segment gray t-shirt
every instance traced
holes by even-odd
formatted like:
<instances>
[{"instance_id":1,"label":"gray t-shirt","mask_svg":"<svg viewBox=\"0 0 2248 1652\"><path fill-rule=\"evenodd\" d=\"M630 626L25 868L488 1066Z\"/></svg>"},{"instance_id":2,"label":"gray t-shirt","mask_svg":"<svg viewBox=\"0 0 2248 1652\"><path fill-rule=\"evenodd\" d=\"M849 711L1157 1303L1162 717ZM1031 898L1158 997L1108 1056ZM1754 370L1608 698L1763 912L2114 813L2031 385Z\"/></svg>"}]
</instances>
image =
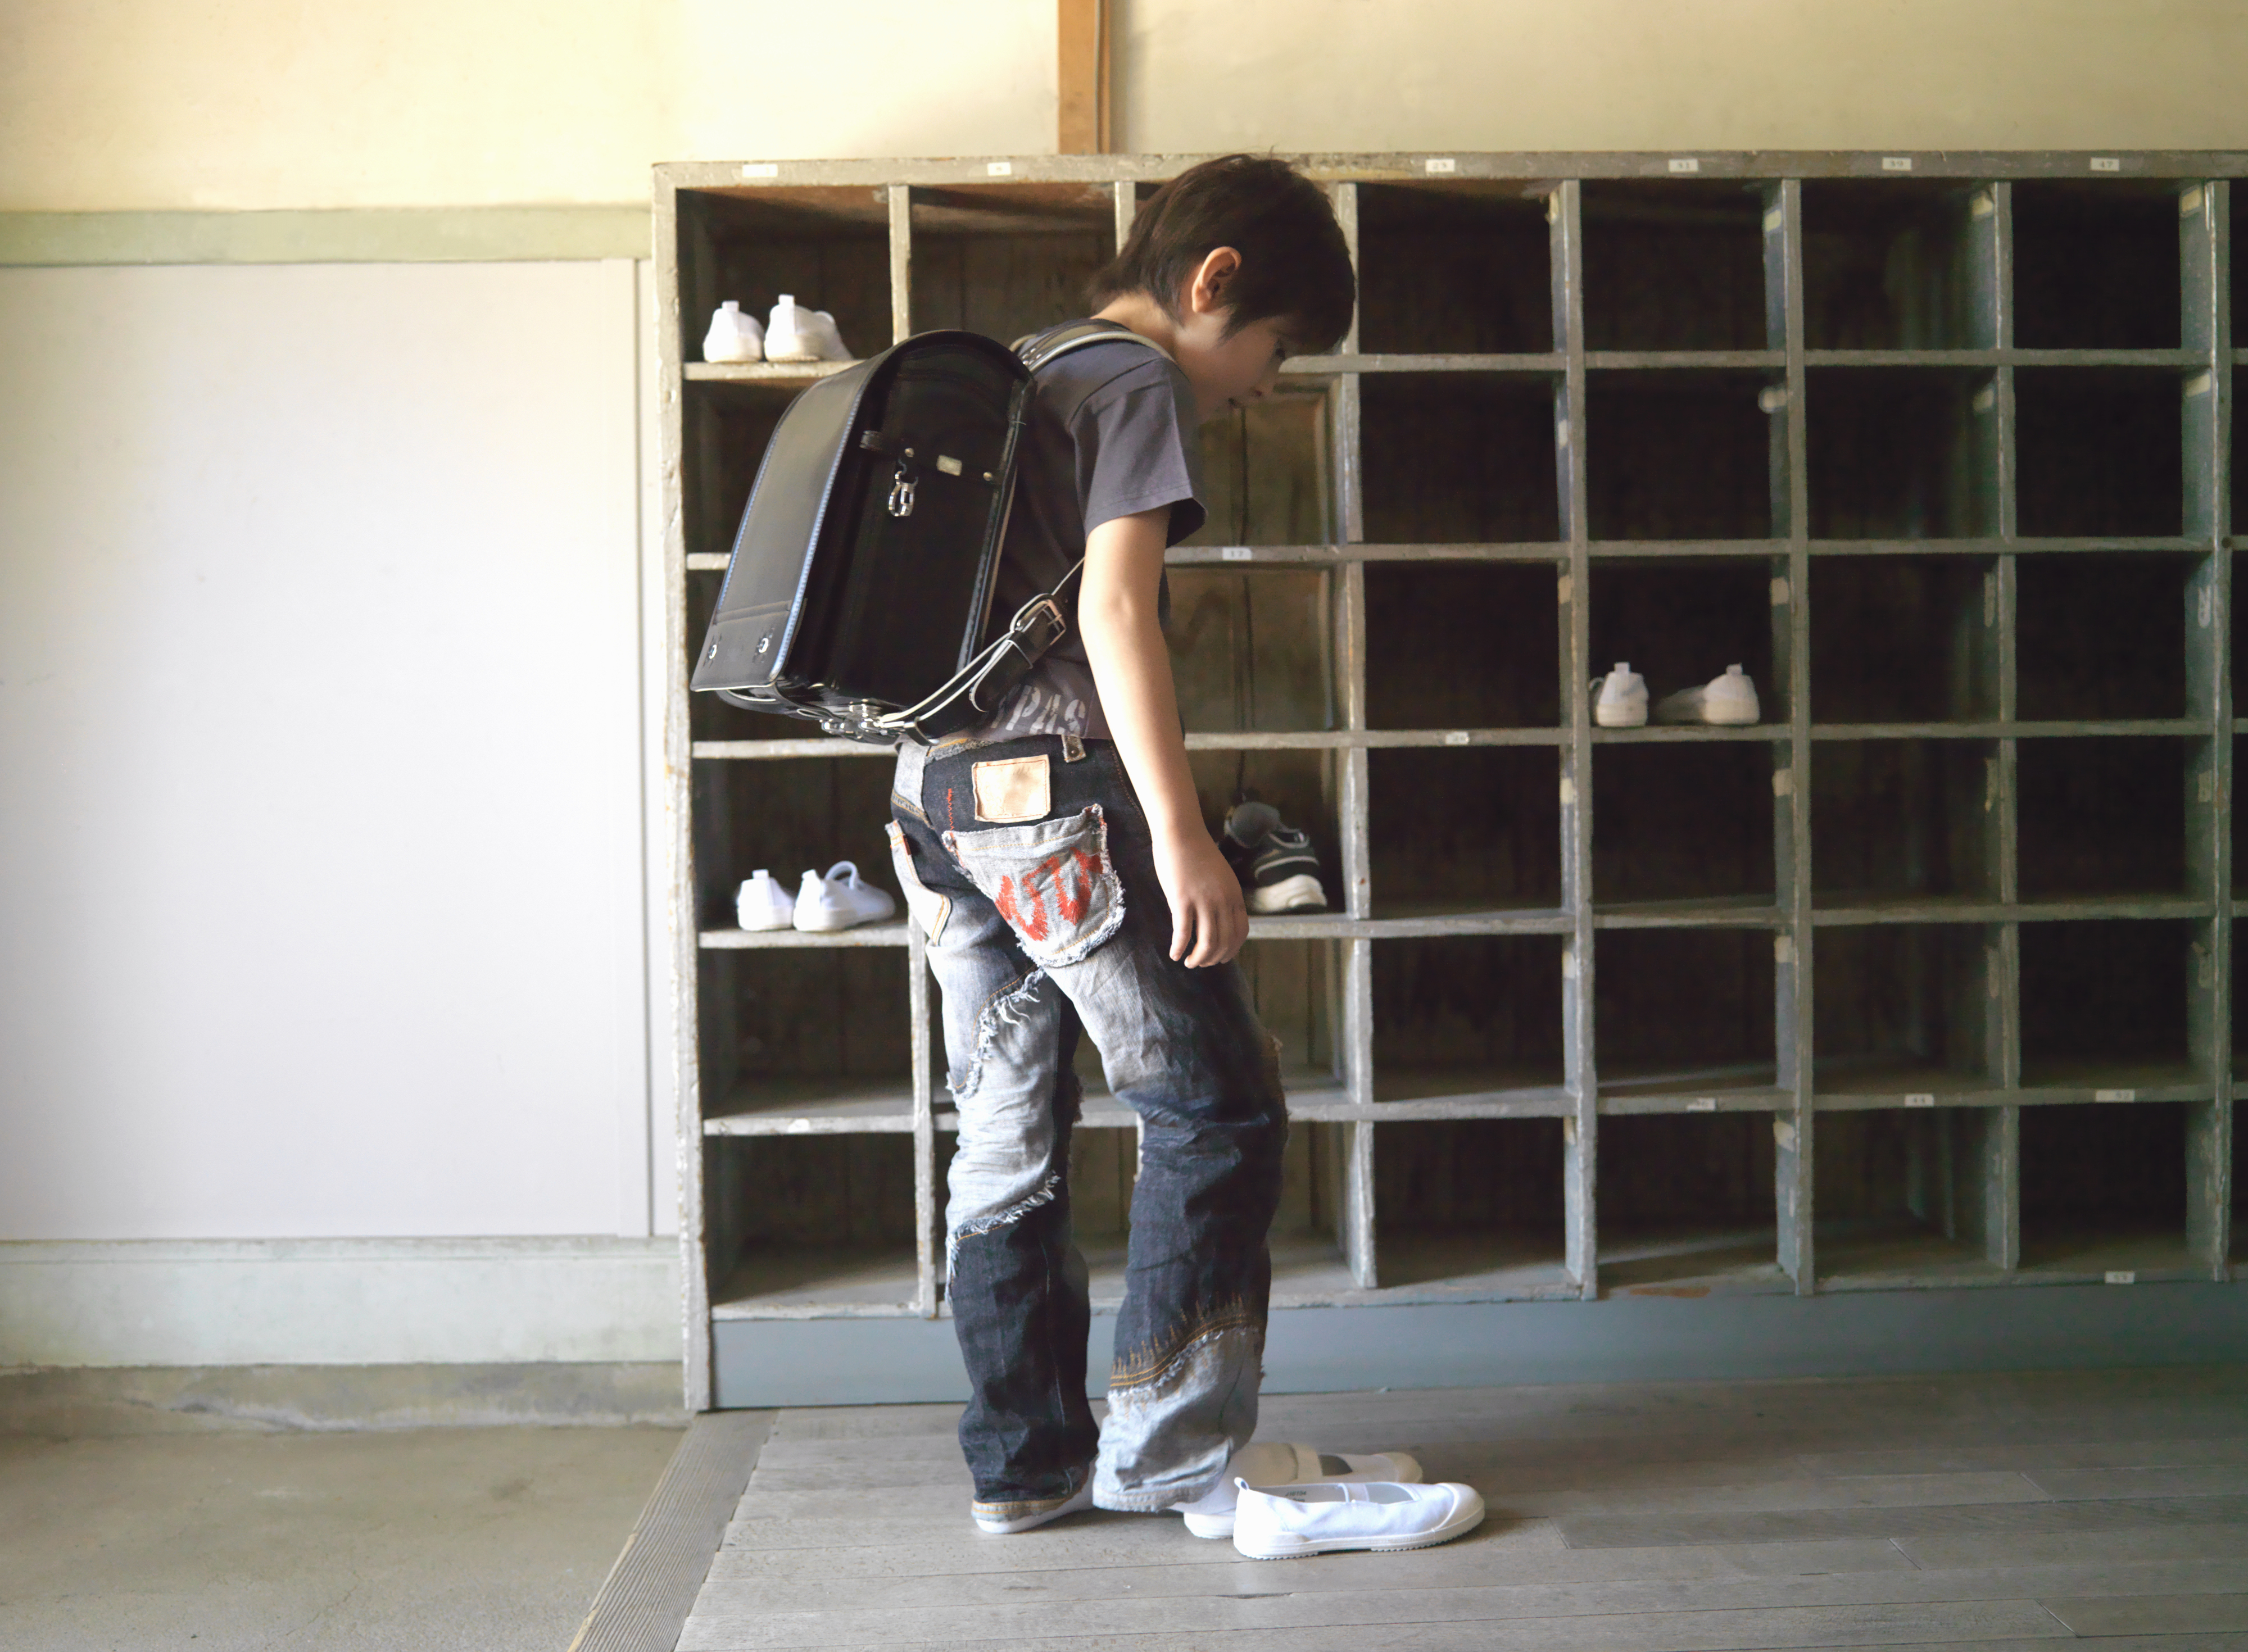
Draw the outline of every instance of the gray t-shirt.
<instances>
[{"instance_id":1,"label":"gray t-shirt","mask_svg":"<svg viewBox=\"0 0 2248 1652\"><path fill-rule=\"evenodd\" d=\"M1107 521L1168 505L1171 508L1167 545L1175 545L1198 530L1205 518L1193 394L1184 374L1165 356L1129 339L1079 347L1040 370L1018 453L1015 497L995 582L992 633L996 635L1024 602L1054 587L1082 555L1089 532ZM1093 738L1109 738L1073 606L1073 627L1004 699L982 730L1011 737L1068 733ZM1168 580L1161 587L1159 614L1168 621Z\"/></svg>"}]
</instances>

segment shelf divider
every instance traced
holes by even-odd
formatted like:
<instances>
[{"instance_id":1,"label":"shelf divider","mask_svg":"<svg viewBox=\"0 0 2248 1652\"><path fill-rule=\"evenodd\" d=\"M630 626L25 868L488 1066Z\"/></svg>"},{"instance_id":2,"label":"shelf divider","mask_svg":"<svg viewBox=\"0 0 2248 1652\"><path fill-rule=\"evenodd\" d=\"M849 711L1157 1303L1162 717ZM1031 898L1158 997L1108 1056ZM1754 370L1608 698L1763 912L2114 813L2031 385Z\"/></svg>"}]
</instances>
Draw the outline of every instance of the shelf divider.
<instances>
[{"instance_id":1,"label":"shelf divider","mask_svg":"<svg viewBox=\"0 0 2248 1652\"><path fill-rule=\"evenodd\" d=\"M889 184L887 192L888 230L888 269L894 343L901 342L912 335L912 249L911 189L905 184Z\"/></svg>"}]
</instances>

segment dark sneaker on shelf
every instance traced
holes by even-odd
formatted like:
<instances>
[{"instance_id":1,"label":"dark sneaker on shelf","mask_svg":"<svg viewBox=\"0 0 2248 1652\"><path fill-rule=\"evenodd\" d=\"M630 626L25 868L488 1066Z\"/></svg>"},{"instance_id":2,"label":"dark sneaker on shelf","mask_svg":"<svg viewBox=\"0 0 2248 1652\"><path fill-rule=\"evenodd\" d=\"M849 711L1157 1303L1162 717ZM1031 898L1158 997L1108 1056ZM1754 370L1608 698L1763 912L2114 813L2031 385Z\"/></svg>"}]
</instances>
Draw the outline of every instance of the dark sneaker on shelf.
<instances>
[{"instance_id":1,"label":"dark sneaker on shelf","mask_svg":"<svg viewBox=\"0 0 2248 1652\"><path fill-rule=\"evenodd\" d=\"M1319 866L1304 832L1286 826L1273 806L1258 801L1237 805L1229 815L1220 847L1241 881L1251 913L1268 914L1325 910L1328 903L1319 877Z\"/></svg>"}]
</instances>

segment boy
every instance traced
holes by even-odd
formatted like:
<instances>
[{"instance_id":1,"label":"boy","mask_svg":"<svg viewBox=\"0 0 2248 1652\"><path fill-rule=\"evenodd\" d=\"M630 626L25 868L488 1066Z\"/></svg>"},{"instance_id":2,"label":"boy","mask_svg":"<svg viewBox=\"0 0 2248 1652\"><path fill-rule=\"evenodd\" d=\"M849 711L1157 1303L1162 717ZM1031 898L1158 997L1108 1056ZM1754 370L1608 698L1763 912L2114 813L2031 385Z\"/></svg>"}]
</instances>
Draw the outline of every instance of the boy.
<instances>
[{"instance_id":1,"label":"boy","mask_svg":"<svg viewBox=\"0 0 2248 1652\"><path fill-rule=\"evenodd\" d=\"M962 1119L947 1217L949 1296L973 1393L959 1430L975 1483L974 1519L988 1533L1021 1532L1079 1509L1185 1510L1205 1536L1230 1531L1230 1463L1254 1433L1270 1278L1266 1236L1277 1204L1286 1121L1274 1046L1258 1024L1234 960L1247 935L1244 895L1202 816L1189 767L1164 640L1164 552L1203 524L1196 424L1270 394L1288 353L1326 348L1347 330L1355 296L1347 248L1323 192L1280 161L1235 155L1194 167L1147 203L1119 256L1091 284L1095 315L1137 335L1066 353L1038 375L993 609L1007 616L1085 559L1071 630L979 727L931 749L903 746L893 796L893 858L942 987L950 1086ZM1089 1316L1085 1266L1070 1237L1066 1165L1079 1097L1071 1064L1080 1030L1093 1037L1113 1090L1141 1115L1143 1135L1107 1419L1097 1432L1084 1391Z\"/></svg>"}]
</instances>

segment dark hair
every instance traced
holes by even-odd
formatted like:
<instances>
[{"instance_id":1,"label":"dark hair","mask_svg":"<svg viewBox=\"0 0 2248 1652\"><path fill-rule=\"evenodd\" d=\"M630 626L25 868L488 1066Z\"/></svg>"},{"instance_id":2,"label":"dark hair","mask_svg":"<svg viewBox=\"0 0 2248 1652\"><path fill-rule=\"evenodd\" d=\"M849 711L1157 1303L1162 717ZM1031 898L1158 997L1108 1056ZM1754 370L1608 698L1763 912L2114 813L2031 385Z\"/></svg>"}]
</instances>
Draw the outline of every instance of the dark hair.
<instances>
[{"instance_id":1,"label":"dark hair","mask_svg":"<svg viewBox=\"0 0 2248 1652\"><path fill-rule=\"evenodd\" d=\"M1355 300L1355 283L1345 240L1325 191L1279 159L1233 154L1199 163L1167 183L1141 207L1120 254L1088 282L1089 308L1096 312L1120 297L1143 291L1176 319L1183 286L1211 250L1229 245L1241 253L1242 267L1230 284L1229 337L1252 322L1277 317L1290 322L1297 346L1310 353L1326 349L1347 332Z\"/></svg>"}]
</instances>

